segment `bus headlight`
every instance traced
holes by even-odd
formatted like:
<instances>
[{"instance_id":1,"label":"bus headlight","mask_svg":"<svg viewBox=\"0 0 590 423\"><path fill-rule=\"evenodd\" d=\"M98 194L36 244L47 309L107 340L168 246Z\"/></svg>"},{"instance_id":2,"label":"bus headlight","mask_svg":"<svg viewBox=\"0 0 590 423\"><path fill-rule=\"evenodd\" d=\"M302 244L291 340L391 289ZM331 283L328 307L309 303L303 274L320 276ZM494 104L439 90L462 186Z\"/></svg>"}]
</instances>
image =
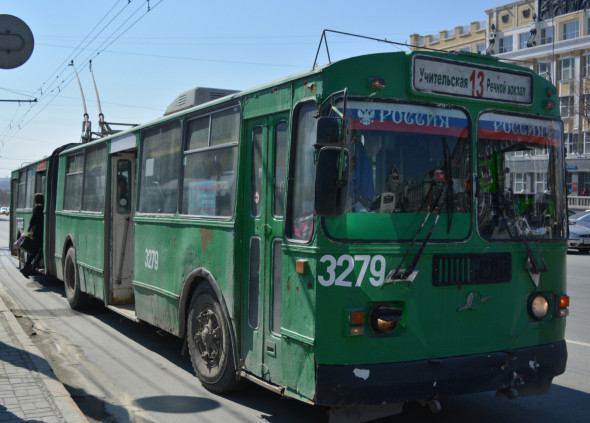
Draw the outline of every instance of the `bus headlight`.
<instances>
[{"instance_id":1,"label":"bus headlight","mask_svg":"<svg viewBox=\"0 0 590 423\"><path fill-rule=\"evenodd\" d=\"M530 300L529 309L530 314L534 319L540 320L544 318L547 314L549 309L549 305L547 300L545 296L540 294L535 295L531 302Z\"/></svg>"},{"instance_id":2,"label":"bus headlight","mask_svg":"<svg viewBox=\"0 0 590 423\"><path fill-rule=\"evenodd\" d=\"M390 332L395 328L397 324L402 318L402 310L399 308L383 305L373 308L370 314L370 326L373 331L374 332L379 335L384 335Z\"/></svg>"}]
</instances>

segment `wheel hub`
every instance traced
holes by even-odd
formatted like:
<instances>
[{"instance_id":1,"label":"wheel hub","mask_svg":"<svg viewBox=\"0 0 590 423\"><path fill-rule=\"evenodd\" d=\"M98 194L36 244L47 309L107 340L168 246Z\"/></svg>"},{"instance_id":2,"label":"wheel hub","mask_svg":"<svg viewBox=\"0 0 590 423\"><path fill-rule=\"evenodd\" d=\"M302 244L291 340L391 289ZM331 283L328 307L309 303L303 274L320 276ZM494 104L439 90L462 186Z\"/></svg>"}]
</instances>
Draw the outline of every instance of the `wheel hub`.
<instances>
[{"instance_id":1,"label":"wheel hub","mask_svg":"<svg viewBox=\"0 0 590 423\"><path fill-rule=\"evenodd\" d=\"M195 341L199 349L200 354L203 360L207 362L209 366L215 365L219 362L221 338L220 336L221 332L218 319L215 313L211 310L207 309L198 314L196 318L197 328L195 337Z\"/></svg>"}]
</instances>

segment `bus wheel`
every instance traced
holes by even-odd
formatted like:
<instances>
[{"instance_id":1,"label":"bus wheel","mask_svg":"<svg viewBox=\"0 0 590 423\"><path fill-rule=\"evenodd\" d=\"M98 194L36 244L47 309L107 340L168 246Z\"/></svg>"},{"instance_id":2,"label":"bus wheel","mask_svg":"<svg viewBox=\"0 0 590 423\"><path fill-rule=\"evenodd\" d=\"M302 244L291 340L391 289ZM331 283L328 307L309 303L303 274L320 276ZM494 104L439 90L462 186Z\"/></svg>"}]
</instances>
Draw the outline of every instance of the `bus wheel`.
<instances>
[{"instance_id":1,"label":"bus wheel","mask_svg":"<svg viewBox=\"0 0 590 423\"><path fill-rule=\"evenodd\" d=\"M225 314L215 294L207 287L202 285L197 288L192 297L188 316L187 329L187 341L191 360L194 369L203 386L210 391L219 394L231 392L239 389L242 383L237 374L234 362L234 349L230 335L229 320Z\"/></svg>"},{"instance_id":2,"label":"bus wheel","mask_svg":"<svg viewBox=\"0 0 590 423\"><path fill-rule=\"evenodd\" d=\"M73 247L68 249L65 260L64 269L64 284L66 297L71 308L77 310L82 309L88 305L89 301L89 296L81 291L77 266L75 249Z\"/></svg>"}]
</instances>

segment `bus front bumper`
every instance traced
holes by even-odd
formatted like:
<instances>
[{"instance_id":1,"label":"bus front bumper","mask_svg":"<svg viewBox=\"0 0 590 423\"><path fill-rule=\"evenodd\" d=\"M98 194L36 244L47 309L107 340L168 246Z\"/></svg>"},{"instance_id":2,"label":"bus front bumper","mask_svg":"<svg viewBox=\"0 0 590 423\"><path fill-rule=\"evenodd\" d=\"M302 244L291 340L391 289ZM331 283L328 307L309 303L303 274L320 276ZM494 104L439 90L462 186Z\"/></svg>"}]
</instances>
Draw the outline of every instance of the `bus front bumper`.
<instances>
[{"instance_id":1,"label":"bus front bumper","mask_svg":"<svg viewBox=\"0 0 590 423\"><path fill-rule=\"evenodd\" d=\"M567 351L565 340L555 343L519 349L465 356L396 363L364 365L317 365L315 403L328 406L357 406L434 399L442 397L496 390L500 391L515 390L522 395L543 393L547 391L553 377L564 373L567 359Z\"/></svg>"}]
</instances>

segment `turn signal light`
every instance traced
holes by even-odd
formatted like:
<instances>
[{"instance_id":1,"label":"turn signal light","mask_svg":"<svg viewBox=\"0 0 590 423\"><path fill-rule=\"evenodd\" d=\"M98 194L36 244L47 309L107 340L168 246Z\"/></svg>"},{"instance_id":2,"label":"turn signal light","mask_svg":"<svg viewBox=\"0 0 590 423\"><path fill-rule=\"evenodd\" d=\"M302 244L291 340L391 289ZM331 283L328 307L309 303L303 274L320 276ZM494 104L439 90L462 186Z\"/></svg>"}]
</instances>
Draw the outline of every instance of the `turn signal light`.
<instances>
[{"instance_id":1,"label":"turn signal light","mask_svg":"<svg viewBox=\"0 0 590 423\"><path fill-rule=\"evenodd\" d=\"M356 336L363 335L365 328L364 323L365 325L365 314L364 310L353 309L351 310L347 310L348 314L348 330L347 332L349 336Z\"/></svg>"},{"instance_id":2,"label":"turn signal light","mask_svg":"<svg viewBox=\"0 0 590 423\"><path fill-rule=\"evenodd\" d=\"M543 103L545 111L546 110L551 110L555 108L556 106L556 102L551 100L545 100Z\"/></svg>"},{"instance_id":3,"label":"turn signal light","mask_svg":"<svg viewBox=\"0 0 590 423\"><path fill-rule=\"evenodd\" d=\"M556 315L558 317L565 317L569 315L569 309L568 309L570 302L570 297L566 295L557 295L555 298L556 308L557 306Z\"/></svg>"},{"instance_id":4,"label":"turn signal light","mask_svg":"<svg viewBox=\"0 0 590 423\"><path fill-rule=\"evenodd\" d=\"M381 78L370 78L368 82L368 84L369 88L373 88L384 89L386 85L385 84L385 80Z\"/></svg>"}]
</instances>

